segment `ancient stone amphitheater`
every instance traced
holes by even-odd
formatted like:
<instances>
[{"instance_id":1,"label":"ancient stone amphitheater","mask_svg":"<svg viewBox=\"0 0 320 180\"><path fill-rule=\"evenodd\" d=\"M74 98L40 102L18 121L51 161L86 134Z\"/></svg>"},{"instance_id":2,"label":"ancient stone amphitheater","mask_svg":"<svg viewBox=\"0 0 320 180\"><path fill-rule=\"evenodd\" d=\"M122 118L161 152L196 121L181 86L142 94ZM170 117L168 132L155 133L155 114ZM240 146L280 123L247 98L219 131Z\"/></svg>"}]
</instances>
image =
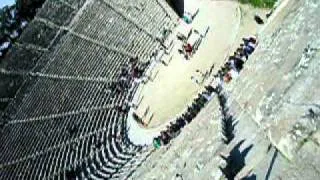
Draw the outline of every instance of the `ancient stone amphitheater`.
<instances>
[{"instance_id":1,"label":"ancient stone amphitheater","mask_svg":"<svg viewBox=\"0 0 320 180\"><path fill-rule=\"evenodd\" d=\"M165 0L47 0L34 18L0 64L0 179L223 179L224 175L219 167L227 166L220 154L231 154L237 150L245 159L245 166L239 170L237 177L264 179L320 179L320 83L319 78L320 66L320 2L316 0L283 0L270 18L265 26L259 33L259 46L245 66L239 77L220 90L222 95L213 98L181 132L168 145L156 150L150 145L139 145L133 142L128 135L128 104L133 98L138 87L133 85L132 81L125 91L118 92L112 87L119 80L121 67L135 57L139 57L139 64L147 69L147 61L155 49L164 48L168 37L163 35L163 30L171 30L176 27L178 17ZM226 146L221 139L221 120L225 115L232 118L235 137Z\"/></svg>"},{"instance_id":2,"label":"ancient stone amphitheater","mask_svg":"<svg viewBox=\"0 0 320 180\"><path fill-rule=\"evenodd\" d=\"M1 78L1 99L8 98L8 102L1 101L3 114L0 120L6 124L1 129L0 165L1 171L0 175L1 179L26 179L63 177L67 174L76 174L80 177L115 178L124 178L130 175L136 167L148 154L143 147L134 145L125 136L126 114L117 111L117 107L122 106L126 100L130 100L135 91L133 87L119 94L114 94L108 91L110 85L117 80L121 66L127 62L132 57L138 56L142 62L149 57L153 50L160 47L162 42L158 36L163 27L172 28L177 17L168 5L163 1L132 1L126 5L127 1L79 0L66 0L60 1L48 0L43 5L32 22L24 32L2 65ZM68 129L76 124L80 128L71 136ZM115 138L121 135L121 139Z\"/></svg>"}]
</instances>

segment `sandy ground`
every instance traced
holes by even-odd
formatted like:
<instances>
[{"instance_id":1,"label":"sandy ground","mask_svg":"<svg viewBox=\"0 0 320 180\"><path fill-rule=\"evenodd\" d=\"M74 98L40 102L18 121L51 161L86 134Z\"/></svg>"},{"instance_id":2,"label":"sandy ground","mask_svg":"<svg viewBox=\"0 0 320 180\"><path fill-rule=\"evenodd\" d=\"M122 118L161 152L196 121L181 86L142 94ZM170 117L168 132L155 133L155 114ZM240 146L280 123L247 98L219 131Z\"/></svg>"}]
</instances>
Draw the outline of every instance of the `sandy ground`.
<instances>
[{"instance_id":1,"label":"sandy ground","mask_svg":"<svg viewBox=\"0 0 320 180\"><path fill-rule=\"evenodd\" d=\"M249 5L245 5L241 4L239 5L241 16L240 27L237 33L237 37L235 40L235 41L232 46L232 53L237 47L238 49L239 44L242 43L242 38L251 35L256 35L261 31L264 26L262 25L257 25L257 24L254 20L254 15L258 15L265 21L263 22L267 22L266 15L270 10L268 9L256 9Z\"/></svg>"},{"instance_id":2,"label":"sandy ground","mask_svg":"<svg viewBox=\"0 0 320 180\"><path fill-rule=\"evenodd\" d=\"M256 33L258 28L253 19L253 15L258 11L249 6L240 6L237 2L231 1L192 0L186 2L186 7L191 6L195 4L199 7L200 11L192 23L192 28L200 30L209 25L210 29L195 55L189 60L185 60L183 56L179 54L177 49L181 46L180 41L175 39L175 46L169 57L171 60L167 66L160 64L152 71L156 78L142 86L140 93L141 101L136 112L150 128L157 127L179 115L187 106L203 87L203 83L198 84L191 80L192 75L201 82L204 80L202 74L209 70L213 63L215 67L213 73L214 74L224 62L226 58L239 44L242 36ZM197 73L196 70L200 70L201 73ZM261 12L267 11L265 10L258 10Z\"/></svg>"}]
</instances>

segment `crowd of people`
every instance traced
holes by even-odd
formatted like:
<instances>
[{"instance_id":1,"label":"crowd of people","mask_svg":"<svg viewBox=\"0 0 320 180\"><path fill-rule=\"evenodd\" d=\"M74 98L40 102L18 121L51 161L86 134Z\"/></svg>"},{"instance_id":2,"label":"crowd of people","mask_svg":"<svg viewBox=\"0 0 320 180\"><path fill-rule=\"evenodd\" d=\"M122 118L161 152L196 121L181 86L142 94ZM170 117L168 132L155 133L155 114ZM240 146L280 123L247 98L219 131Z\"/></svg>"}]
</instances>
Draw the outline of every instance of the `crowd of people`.
<instances>
[{"instance_id":1,"label":"crowd of people","mask_svg":"<svg viewBox=\"0 0 320 180\"><path fill-rule=\"evenodd\" d=\"M180 116L174 121L169 124L166 129L166 130L160 132L160 136L154 138L154 146L157 148L163 145L166 145L181 132L181 129L186 125L190 123L205 105L211 98L212 93L216 90L211 86L206 86L204 92L198 94L198 96L194 99L192 104L187 108L185 113L184 113Z\"/></svg>"},{"instance_id":2,"label":"crowd of people","mask_svg":"<svg viewBox=\"0 0 320 180\"><path fill-rule=\"evenodd\" d=\"M17 6L9 6L11 7L6 6L0 10L0 58L4 57L4 56L12 45L13 41L14 43L28 24L28 20L22 17L16 7Z\"/></svg>"},{"instance_id":3,"label":"crowd of people","mask_svg":"<svg viewBox=\"0 0 320 180\"><path fill-rule=\"evenodd\" d=\"M121 67L120 73L118 77L115 81L110 84L110 90L111 90L116 93L119 93L130 88L132 85L132 83L139 82L143 79L145 69L149 64L149 62L143 63L142 63L138 61L138 57L133 57L131 58L130 58L128 63L127 63Z\"/></svg>"},{"instance_id":4,"label":"crowd of people","mask_svg":"<svg viewBox=\"0 0 320 180\"><path fill-rule=\"evenodd\" d=\"M122 66L116 79L116 80L111 82L108 87L108 91L113 95L111 96L116 96L122 93L129 92L131 92L132 87L134 87L139 84L144 82L149 78L146 78L145 73L146 68L150 65L149 61L144 63L140 62L139 63L138 57L131 57L127 63L123 65ZM137 108L136 107L136 105L129 100L131 98L126 98L126 100L124 101L116 107L119 112L124 113L128 113L131 107ZM135 119L139 119L138 116L134 116Z\"/></svg>"},{"instance_id":5,"label":"crowd of people","mask_svg":"<svg viewBox=\"0 0 320 180\"><path fill-rule=\"evenodd\" d=\"M192 105L187 108L186 112L179 117L173 122L170 123L164 131L160 132L160 136L154 138L153 143L154 147L158 148L169 143L172 139L178 135L183 127L187 124L191 122L204 106L212 97L213 92L219 93L217 92L221 92L221 84L217 85L219 86L214 87L210 85L205 87L205 91L199 94L197 98L193 101ZM229 82L238 75L243 68L244 63L248 60L249 56L253 53L258 44L257 38L254 36L248 36L250 37L242 38L243 42L240 46L234 53L233 55L229 57L227 61L224 65L218 72L215 77L224 81L225 82Z\"/></svg>"},{"instance_id":6,"label":"crowd of people","mask_svg":"<svg viewBox=\"0 0 320 180\"><path fill-rule=\"evenodd\" d=\"M258 44L257 38L254 36L248 36L250 37L243 38L243 42L240 46L234 53L233 55L229 57L227 61L224 65L218 72L219 73L215 76L218 77L223 77L224 82L229 82L234 78L238 76L240 72L243 68L244 63L248 60L249 56L253 53Z\"/></svg>"}]
</instances>

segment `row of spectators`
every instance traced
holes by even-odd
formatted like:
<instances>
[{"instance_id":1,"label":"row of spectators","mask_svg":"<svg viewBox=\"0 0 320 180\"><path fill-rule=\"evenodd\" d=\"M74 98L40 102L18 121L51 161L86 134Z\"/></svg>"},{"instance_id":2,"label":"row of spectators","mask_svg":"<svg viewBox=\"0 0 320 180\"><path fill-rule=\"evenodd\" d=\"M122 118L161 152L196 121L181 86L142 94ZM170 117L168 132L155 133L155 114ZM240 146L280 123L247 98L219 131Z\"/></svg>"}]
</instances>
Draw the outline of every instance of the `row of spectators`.
<instances>
[{"instance_id":1,"label":"row of spectators","mask_svg":"<svg viewBox=\"0 0 320 180\"><path fill-rule=\"evenodd\" d=\"M123 65L122 66L119 72L119 74L116 80L117 81L112 82L108 88L110 92L111 92L113 97L125 92L129 92L132 87L134 87L140 83L144 83L148 78L144 75L145 71L150 64L150 62L144 62L146 63L139 62L138 57L131 57L127 63ZM118 111L124 113L128 113L130 109L130 107L135 107L135 104L129 101L131 100L127 99L122 103L122 104L117 107ZM138 115L137 117L136 115L135 119L139 119Z\"/></svg>"},{"instance_id":2,"label":"row of spectators","mask_svg":"<svg viewBox=\"0 0 320 180\"><path fill-rule=\"evenodd\" d=\"M138 61L138 57L134 57L130 58L129 62L123 65L121 68L119 76L117 80L111 84L110 88L113 92L117 93L121 93L122 91L127 90L135 83L138 82L138 83L144 79L143 76L145 70L149 64L149 62L143 63L142 63Z\"/></svg>"},{"instance_id":3,"label":"row of spectators","mask_svg":"<svg viewBox=\"0 0 320 180\"><path fill-rule=\"evenodd\" d=\"M198 97L193 101L192 105L188 107L186 112L182 116L177 118L175 121L170 123L166 130L162 131L158 137L154 138L153 144L155 148L159 148L163 145L168 144L172 139L178 135L183 127L187 124L191 122L204 106L213 96L213 92L217 92L220 97L219 91L220 93L222 85L220 82L217 87L209 86L205 86L206 90L198 95ZM224 65L218 72L215 76L221 82L219 79L223 80L225 82L229 82L238 75L243 68L244 63L248 60L249 55L253 53L258 43L256 37L252 36L245 38L243 38L243 42L233 55L229 57L227 61ZM234 122L228 116L228 121L229 119L232 127ZM229 139L228 141L233 139L232 130Z\"/></svg>"},{"instance_id":4,"label":"row of spectators","mask_svg":"<svg viewBox=\"0 0 320 180\"><path fill-rule=\"evenodd\" d=\"M160 132L160 136L156 137L153 142L155 147L158 148L162 145L166 145L174 138L179 135L180 132L183 127L191 122L205 105L212 97L212 93L216 90L211 86L206 86L205 89L207 89L203 92L198 94L197 98L195 98L192 104L187 108L186 112L179 117L173 122L170 122L170 125L167 126L166 130Z\"/></svg>"},{"instance_id":5,"label":"row of spectators","mask_svg":"<svg viewBox=\"0 0 320 180\"><path fill-rule=\"evenodd\" d=\"M234 53L233 55L229 57L227 61L224 65L218 72L217 76L222 77L224 77L223 78L225 82L229 82L234 78L238 76L240 72L243 68L243 64L247 61L249 56L253 53L255 49L258 44L257 40L255 36L250 36L246 38L243 38L243 42L240 46Z\"/></svg>"}]
</instances>

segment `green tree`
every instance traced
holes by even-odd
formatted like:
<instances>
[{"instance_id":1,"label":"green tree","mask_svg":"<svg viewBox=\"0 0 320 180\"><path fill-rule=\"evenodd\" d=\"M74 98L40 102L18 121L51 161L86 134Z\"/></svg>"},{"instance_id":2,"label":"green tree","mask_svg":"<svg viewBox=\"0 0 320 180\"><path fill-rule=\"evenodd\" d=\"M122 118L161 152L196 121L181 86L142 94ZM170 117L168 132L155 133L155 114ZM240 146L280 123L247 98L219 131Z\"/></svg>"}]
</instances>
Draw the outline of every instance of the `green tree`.
<instances>
[{"instance_id":1,"label":"green tree","mask_svg":"<svg viewBox=\"0 0 320 180\"><path fill-rule=\"evenodd\" d=\"M255 7L266 8L273 8L274 4L278 1L276 0L239 0L240 3L246 4L250 4Z\"/></svg>"}]
</instances>

